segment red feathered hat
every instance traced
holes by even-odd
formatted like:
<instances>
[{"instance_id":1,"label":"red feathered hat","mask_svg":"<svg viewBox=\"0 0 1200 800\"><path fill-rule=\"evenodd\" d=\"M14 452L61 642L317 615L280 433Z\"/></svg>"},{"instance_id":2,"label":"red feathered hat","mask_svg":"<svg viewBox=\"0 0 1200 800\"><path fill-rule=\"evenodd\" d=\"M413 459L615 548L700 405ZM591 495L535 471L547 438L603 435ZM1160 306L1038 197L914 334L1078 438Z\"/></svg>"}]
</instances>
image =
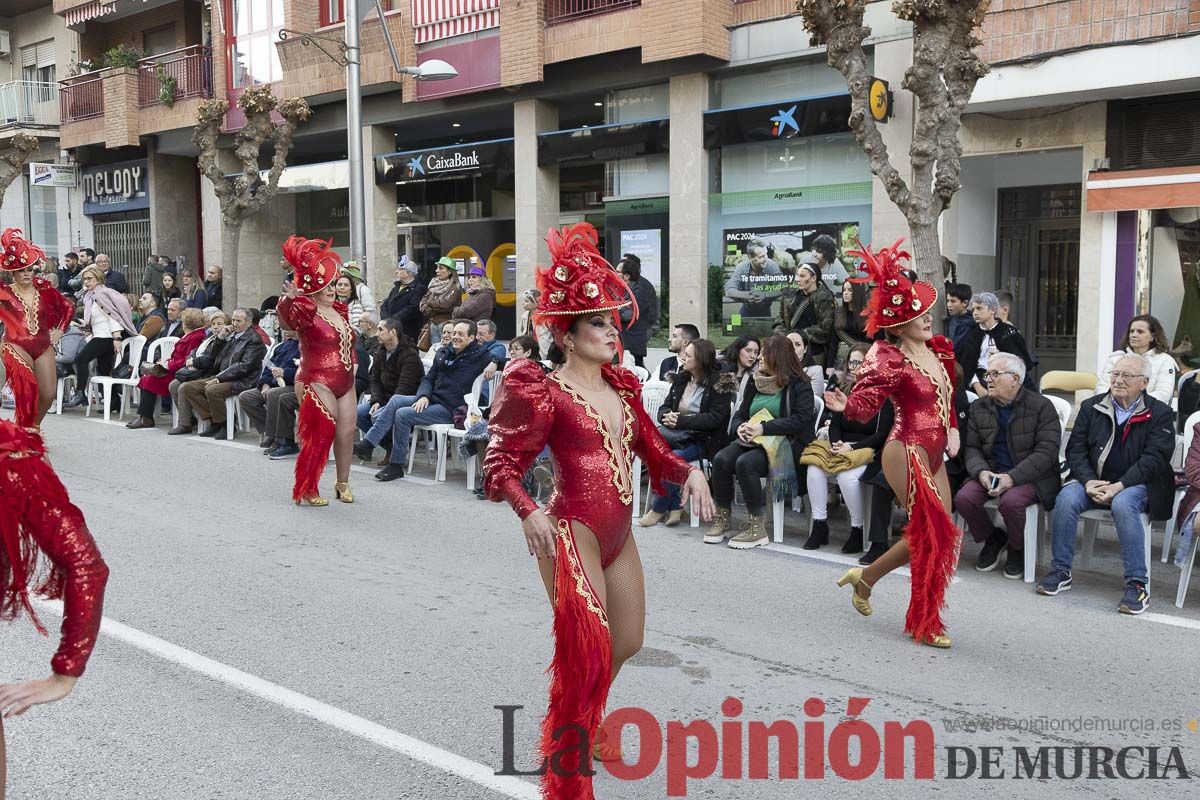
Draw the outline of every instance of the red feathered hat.
<instances>
[{"instance_id":1,"label":"red feathered hat","mask_svg":"<svg viewBox=\"0 0 1200 800\"><path fill-rule=\"evenodd\" d=\"M552 327L560 337L574 318L586 314L611 312L615 326L620 327L617 310L633 304L631 291L616 271L601 255L597 247L598 235L596 229L587 222L550 230L545 238L551 257L551 267L537 271L537 287L541 290L536 315L537 321ZM635 305L633 320L638 316Z\"/></svg>"},{"instance_id":2,"label":"red feathered hat","mask_svg":"<svg viewBox=\"0 0 1200 800\"><path fill-rule=\"evenodd\" d=\"M0 269L8 271L20 271L33 266L45 257L44 251L25 238L19 228L7 228L0 235Z\"/></svg>"},{"instance_id":3,"label":"red feathered hat","mask_svg":"<svg viewBox=\"0 0 1200 800\"><path fill-rule=\"evenodd\" d=\"M866 277L850 278L853 283L875 283L869 304L862 314L866 319L866 331L871 336L878 330L904 325L930 311L937 299L937 289L929 283L912 279L901 267L901 261L907 262L912 258L909 253L898 248L904 239L899 239L890 247L885 247L874 253L859 241L859 250L847 251L848 255L859 257L863 260L858 266L859 271L866 273Z\"/></svg>"},{"instance_id":4,"label":"red feathered hat","mask_svg":"<svg viewBox=\"0 0 1200 800\"><path fill-rule=\"evenodd\" d=\"M338 279L342 269L342 261L339 255L331 249L332 239L325 241L292 235L286 240L282 247L284 258L294 271L294 282L301 293L308 295L320 291Z\"/></svg>"}]
</instances>

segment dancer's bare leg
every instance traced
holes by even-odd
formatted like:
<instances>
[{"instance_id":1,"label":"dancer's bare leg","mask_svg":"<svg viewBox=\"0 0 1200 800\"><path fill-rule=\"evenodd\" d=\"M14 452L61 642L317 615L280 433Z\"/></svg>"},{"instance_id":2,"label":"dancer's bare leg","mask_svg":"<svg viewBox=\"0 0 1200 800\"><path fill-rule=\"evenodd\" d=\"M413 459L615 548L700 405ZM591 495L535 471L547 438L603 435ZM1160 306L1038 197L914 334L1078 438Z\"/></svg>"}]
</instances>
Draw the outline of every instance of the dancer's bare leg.
<instances>
[{"instance_id":1,"label":"dancer's bare leg","mask_svg":"<svg viewBox=\"0 0 1200 800\"><path fill-rule=\"evenodd\" d=\"M36 377L38 386L38 395L36 424L40 425L45 416L56 401L57 391L57 373L54 348L47 348L33 363L33 371Z\"/></svg>"},{"instance_id":2,"label":"dancer's bare leg","mask_svg":"<svg viewBox=\"0 0 1200 800\"><path fill-rule=\"evenodd\" d=\"M336 406L330 406L335 409L336 429L333 451L335 460L336 481L343 484L348 483L352 461L352 453L357 422L357 402L354 390L349 390L341 397L336 399Z\"/></svg>"},{"instance_id":3,"label":"dancer's bare leg","mask_svg":"<svg viewBox=\"0 0 1200 800\"><path fill-rule=\"evenodd\" d=\"M630 534L621 551L604 571L604 579L607 596L606 608L608 615L612 640L612 677L614 681L623 664L641 650L644 638L646 606L643 569L635 539Z\"/></svg>"}]
</instances>

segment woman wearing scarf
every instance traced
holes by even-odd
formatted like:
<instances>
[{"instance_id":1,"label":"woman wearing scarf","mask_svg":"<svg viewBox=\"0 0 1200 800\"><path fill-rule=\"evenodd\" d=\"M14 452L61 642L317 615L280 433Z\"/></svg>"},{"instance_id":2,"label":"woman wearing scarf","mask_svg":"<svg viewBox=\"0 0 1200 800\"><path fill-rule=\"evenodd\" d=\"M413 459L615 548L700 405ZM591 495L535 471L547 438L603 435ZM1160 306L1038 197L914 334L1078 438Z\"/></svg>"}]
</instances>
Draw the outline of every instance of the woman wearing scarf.
<instances>
[{"instance_id":1,"label":"woman wearing scarf","mask_svg":"<svg viewBox=\"0 0 1200 800\"><path fill-rule=\"evenodd\" d=\"M137 335L137 329L133 321L130 304L124 295L104 285L104 272L98 267L90 265L81 272L82 284L85 293L83 299L85 309L83 327L91 333L91 338L75 358L76 392L72 399L64 405L67 409L83 406L90 377L89 363L96 360L98 374L110 375L121 350L123 337Z\"/></svg>"},{"instance_id":2,"label":"woman wearing scarf","mask_svg":"<svg viewBox=\"0 0 1200 800\"><path fill-rule=\"evenodd\" d=\"M487 278L484 270L478 267L474 267L469 272L467 278L467 297L452 313L452 318L478 322L484 319L491 319L495 307L496 291L494 284Z\"/></svg>"},{"instance_id":3,"label":"woman wearing scarf","mask_svg":"<svg viewBox=\"0 0 1200 800\"><path fill-rule=\"evenodd\" d=\"M440 342L442 327L451 320L453 312L462 302L462 291L454 260L448 257L442 257L435 265L435 275L427 286L426 291L419 304L420 311L426 317L430 330L430 343Z\"/></svg>"},{"instance_id":4,"label":"woman wearing scarf","mask_svg":"<svg viewBox=\"0 0 1200 800\"><path fill-rule=\"evenodd\" d=\"M773 499L782 500L794 495L798 488L798 459L815 435L815 403L809 377L802 367L791 342L784 336L771 336L763 342L761 366L746 389L741 404L733 419L736 440L716 454L712 462L712 489L717 508L713 523L703 541L718 545L733 533L731 514L735 478L745 500L748 518L741 532L730 540L729 548L748 549L770 542L764 524L765 497L759 480L765 476Z\"/></svg>"},{"instance_id":5,"label":"woman wearing scarf","mask_svg":"<svg viewBox=\"0 0 1200 800\"><path fill-rule=\"evenodd\" d=\"M792 331L800 331L806 334L815 364L825 366L826 349L837 350L831 341L834 331L834 318L835 304L833 295L820 278L819 268L813 264L803 263L796 268L795 285L797 290L791 298L781 303L781 319L775 327L775 332L785 334Z\"/></svg>"}]
</instances>

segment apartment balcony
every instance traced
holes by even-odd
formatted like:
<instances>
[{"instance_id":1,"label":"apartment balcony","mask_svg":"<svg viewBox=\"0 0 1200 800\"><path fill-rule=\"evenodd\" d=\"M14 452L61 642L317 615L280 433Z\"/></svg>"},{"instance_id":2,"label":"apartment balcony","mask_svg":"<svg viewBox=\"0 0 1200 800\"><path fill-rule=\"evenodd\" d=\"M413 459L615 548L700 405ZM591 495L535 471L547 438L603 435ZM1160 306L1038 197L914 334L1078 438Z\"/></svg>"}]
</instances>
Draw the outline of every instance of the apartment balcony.
<instances>
[{"instance_id":1,"label":"apartment balcony","mask_svg":"<svg viewBox=\"0 0 1200 800\"><path fill-rule=\"evenodd\" d=\"M546 24L550 25L562 23L639 6L642 0L547 0L546 9Z\"/></svg>"},{"instance_id":2,"label":"apartment balcony","mask_svg":"<svg viewBox=\"0 0 1200 800\"><path fill-rule=\"evenodd\" d=\"M639 0L544 0L544 47L540 60L543 64L557 63L624 50L640 50L643 64L699 56L725 61L730 57L730 27L734 21L735 4L729 0L680 0L644 4ZM515 11L501 18L501 36L505 37L505 25L511 30L507 49L518 49L540 22L518 5ZM781 2L785 0L759 0L763 3ZM540 80L540 73L529 77Z\"/></svg>"},{"instance_id":3,"label":"apartment balcony","mask_svg":"<svg viewBox=\"0 0 1200 800\"><path fill-rule=\"evenodd\" d=\"M44 136L50 135L56 137L60 119L58 99L58 85L50 82L12 81L0 84L0 140L20 132Z\"/></svg>"},{"instance_id":4,"label":"apartment balcony","mask_svg":"<svg viewBox=\"0 0 1200 800\"><path fill-rule=\"evenodd\" d=\"M137 146L141 136L194 125L198 105L203 99L211 97L213 84L211 47L194 45L171 52L143 59L133 68L109 68L63 80L59 91L62 122L61 146L65 149L91 144L103 144L108 147Z\"/></svg>"}]
</instances>

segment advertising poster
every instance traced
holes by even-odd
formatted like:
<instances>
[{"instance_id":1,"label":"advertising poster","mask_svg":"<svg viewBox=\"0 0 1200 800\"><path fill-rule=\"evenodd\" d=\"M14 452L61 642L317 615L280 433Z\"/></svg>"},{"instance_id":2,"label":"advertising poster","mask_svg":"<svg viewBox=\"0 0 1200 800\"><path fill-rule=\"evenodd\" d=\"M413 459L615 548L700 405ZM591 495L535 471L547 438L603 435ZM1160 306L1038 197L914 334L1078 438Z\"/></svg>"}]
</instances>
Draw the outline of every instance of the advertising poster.
<instances>
[{"instance_id":1,"label":"advertising poster","mask_svg":"<svg viewBox=\"0 0 1200 800\"><path fill-rule=\"evenodd\" d=\"M662 250L660 229L650 229L646 230L621 230L620 235L620 253L615 255L614 264L625 252L635 255L641 260L641 274L657 288L661 286L662 274L661 264Z\"/></svg>"},{"instance_id":2,"label":"advertising poster","mask_svg":"<svg viewBox=\"0 0 1200 800\"><path fill-rule=\"evenodd\" d=\"M819 262L812 243L821 235L831 236L837 246L837 254L832 261L822 266L822 277L836 297L840 297L840 286L849 273L842 262L844 251L855 247L859 226L857 222L806 225L726 229L723 234L723 266L725 282L722 304L722 321L726 333L751 332L765 334L779 317L781 301L792 297L796 290L794 283L797 264Z\"/></svg>"}]
</instances>

